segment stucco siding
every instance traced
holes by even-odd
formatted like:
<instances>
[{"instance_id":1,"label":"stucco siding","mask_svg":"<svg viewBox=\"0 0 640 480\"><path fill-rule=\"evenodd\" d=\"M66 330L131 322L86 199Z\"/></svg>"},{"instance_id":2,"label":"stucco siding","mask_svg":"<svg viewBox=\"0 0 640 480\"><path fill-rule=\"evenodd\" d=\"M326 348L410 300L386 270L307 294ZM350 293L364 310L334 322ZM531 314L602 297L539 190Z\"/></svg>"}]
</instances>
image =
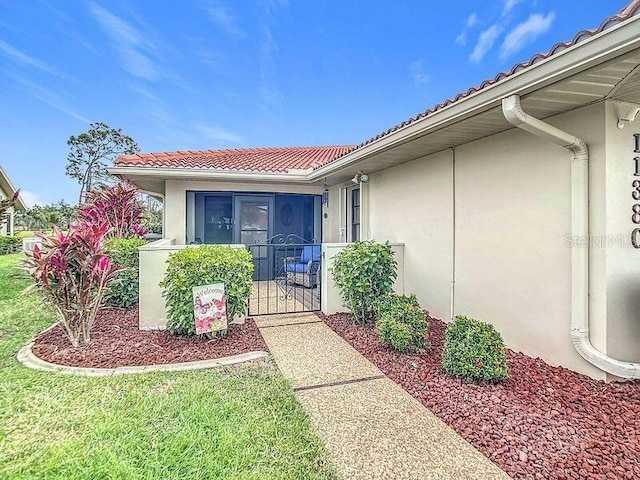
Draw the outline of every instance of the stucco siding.
<instances>
[{"instance_id":1,"label":"stucco siding","mask_svg":"<svg viewBox=\"0 0 640 480\"><path fill-rule=\"evenodd\" d=\"M346 228L342 228L346 223L346 204L343 189L344 185L336 185L329 188L329 202L328 207L323 207L323 243L335 243L346 242Z\"/></svg>"},{"instance_id":2,"label":"stucco siding","mask_svg":"<svg viewBox=\"0 0 640 480\"><path fill-rule=\"evenodd\" d=\"M370 226L372 239L404 243L405 289L408 293L415 293L422 305L438 317L446 319L450 312L450 296L453 246L452 239L452 172L451 153L447 151L419 159L397 167L381 171L370 176Z\"/></svg>"},{"instance_id":3,"label":"stucco siding","mask_svg":"<svg viewBox=\"0 0 640 480\"><path fill-rule=\"evenodd\" d=\"M627 123L622 130L617 127L618 118L615 102L607 102L606 119L606 146L607 150L606 189L607 193L606 216L607 234L603 247L591 249L598 250L606 249L606 287L607 353L618 360L640 362L640 250L633 247L631 243L631 231L640 225L632 221L633 205L640 202L632 198L633 182L640 179L635 173L634 158L640 155L634 152L634 134L640 134L640 119ZM640 217L635 219L640 223Z\"/></svg>"},{"instance_id":4,"label":"stucco siding","mask_svg":"<svg viewBox=\"0 0 640 480\"><path fill-rule=\"evenodd\" d=\"M455 233L453 228L454 196L453 152L448 150L371 175L370 208L372 236L379 239L405 243L405 291L416 293L425 307L444 320L450 319L452 267L455 234L455 283L454 312L494 324L504 337L508 346L532 356L538 356L555 365L562 365L598 378L604 378L604 374L583 360L574 350L570 337L571 299L571 231L570 214L571 156L568 151L518 129L510 130L455 148ZM596 171L604 161L604 106L600 104L546 120L583 138L589 145ZM592 322L592 342L606 352L605 318L594 318ZM596 186L595 191L601 204L604 197ZM596 215L602 217L601 206L595 205Z\"/></svg>"},{"instance_id":5,"label":"stucco siding","mask_svg":"<svg viewBox=\"0 0 640 480\"><path fill-rule=\"evenodd\" d=\"M517 128L461 147L456 150L456 282L455 312L493 323L503 335L507 344L514 349L600 378L604 375L582 359L574 350L570 335L571 303L571 233L571 155L567 150ZM593 157L601 156L603 149L603 120L599 106L547 120L581 137L588 143ZM605 349L601 327L593 324L593 342Z\"/></svg>"}]
</instances>

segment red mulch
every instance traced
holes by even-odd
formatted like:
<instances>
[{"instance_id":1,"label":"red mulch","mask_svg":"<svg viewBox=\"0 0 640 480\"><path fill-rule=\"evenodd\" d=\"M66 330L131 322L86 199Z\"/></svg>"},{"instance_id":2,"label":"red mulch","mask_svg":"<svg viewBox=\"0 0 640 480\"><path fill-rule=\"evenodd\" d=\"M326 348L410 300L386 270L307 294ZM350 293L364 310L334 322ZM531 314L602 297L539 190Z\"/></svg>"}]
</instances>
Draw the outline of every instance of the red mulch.
<instances>
[{"instance_id":1,"label":"red mulch","mask_svg":"<svg viewBox=\"0 0 640 480\"><path fill-rule=\"evenodd\" d=\"M397 383L514 478L592 479L640 479L640 382L615 383L607 384L560 367L553 367L540 360L507 349L510 378L500 384L471 385L447 376L440 366L446 323L431 317L429 336L433 348L419 355L401 354L385 346L379 339L373 327L355 326L346 313L322 317L329 326Z\"/></svg>"},{"instance_id":2,"label":"red mulch","mask_svg":"<svg viewBox=\"0 0 640 480\"><path fill-rule=\"evenodd\" d=\"M259 350L269 351L254 321L248 318L243 325L230 324L227 337L218 337L210 340L198 337L175 336L166 331L142 331L138 329L138 309L125 310L109 309L99 313L91 333L90 344L76 348L71 346L61 326L57 325L37 338L32 349L33 353L43 360L62 365L86 367L111 368L126 366L176 363L212 359Z\"/></svg>"}]
</instances>

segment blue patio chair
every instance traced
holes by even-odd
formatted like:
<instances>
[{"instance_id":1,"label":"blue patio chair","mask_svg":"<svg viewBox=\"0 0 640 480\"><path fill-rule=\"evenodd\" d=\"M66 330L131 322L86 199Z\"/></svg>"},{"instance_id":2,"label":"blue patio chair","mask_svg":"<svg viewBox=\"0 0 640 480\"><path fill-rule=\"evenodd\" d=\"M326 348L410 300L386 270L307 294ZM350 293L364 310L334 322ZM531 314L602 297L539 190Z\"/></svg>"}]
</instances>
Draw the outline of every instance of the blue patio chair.
<instances>
[{"instance_id":1,"label":"blue patio chair","mask_svg":"<svg viewBox=\"0 0 640 480\"><path fill-rule=\"evenodd\" d=\"M301 256L286 257L284 260L284 270L286 274L286 279L287 283L302 285L308 288L314 288L317 284L317 273L320 266L321 252L321 245L317 244L303 246Z\"/></svg>"}]
</instances>

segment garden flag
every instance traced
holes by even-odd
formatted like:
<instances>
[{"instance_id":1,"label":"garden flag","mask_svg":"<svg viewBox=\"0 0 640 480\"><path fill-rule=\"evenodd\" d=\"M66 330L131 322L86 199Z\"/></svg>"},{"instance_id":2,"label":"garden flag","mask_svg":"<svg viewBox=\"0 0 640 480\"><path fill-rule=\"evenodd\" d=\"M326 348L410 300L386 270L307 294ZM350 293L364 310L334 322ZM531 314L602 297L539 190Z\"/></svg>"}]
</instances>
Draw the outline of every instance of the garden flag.
<instances>
[{"instance_id":1,"label":"garden flag","mask_svg":"<svg viewBox=\"0 0 640 480\"><path fill-rule=\"evenodd\" d=\"M193 287L194 315L196 334L203 334L227 329L227 324L226 305L224 283Z\"/></svg>"}]
</instances>

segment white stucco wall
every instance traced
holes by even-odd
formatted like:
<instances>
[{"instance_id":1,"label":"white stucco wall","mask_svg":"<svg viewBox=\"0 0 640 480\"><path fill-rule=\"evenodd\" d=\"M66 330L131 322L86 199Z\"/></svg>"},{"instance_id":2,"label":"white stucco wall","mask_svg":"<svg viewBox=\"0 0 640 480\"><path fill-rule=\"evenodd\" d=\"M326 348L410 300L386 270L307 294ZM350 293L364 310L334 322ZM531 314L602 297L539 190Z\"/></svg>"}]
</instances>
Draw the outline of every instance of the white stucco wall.
<instances>
[{"instance_id":1,"label":"white stucco wall","mask_svg":"<svg viewBox=\"0 0 640 480\"><path fill-rule=\"evenodd\" d=\"M165 303L163 291L159 284L164 279L166 272L166 261L171 253L183 247L176 246L174 239L169 238L150 243L139 248L139 328L144 330L155 329L164 329L167 321Z\"/></svg>"},{"instance_id":2,"label":"white stucco wall","mask_svg":"<svg viewBox=\"0 0 640 480\"><path fill-rule=\"evenodd\" d=\"M634 152L634 134L640 134L640 119L627 123L623 129L617 128L618 119L615 102L606 102L606 151L607 155L606 176L606 221L607 235L604 239L604 245L591 250L606 251L606 276L606 312L607 326L606 335L607 351L610 356L623 361L640 361L640 250L633 247L631 243L631 232L640 225L632 222L633 204L640 204L640 200L633 200L633 181L640 180L640 176L635 176L634 157L639 157L640 153ZM635 220L640 222L640 216Z\"/></svg>"},{"instance_id":3,"label":"white stucco wall","mask_svg":"<svg viewBox=\"0 0 640 480\"><path fill-rule=\"evenodd\" d=\"M508 346L532 356L538 356L555 365L562 365L598 378L605 378L604 374L583 360L574 350L570 338L570 153L517 128L455 148L455 188L452 150L445 151L370 175L370 201L371 231L374 238L405 243L405 292L416 293L421 303L444 321L450 319L452 263L455 244L455 281L454 314L463 314L494 324L504 337ZM596 219L596 230L602 230L604 198L601 178L594 175L604 168L605 151L604 104L599 104L546 120L581 137L588 143L591 152L592 214ZM592 318L592 343L603 351L607 351L606 319L601 315ZM603 311L602 282L591 285L596 290L591 308L596 311ZM596 272L602 269L603 251L592 257ZM455 230L453 201L455 193Z\"/></svg>"},{"instance_id":4,"label":"white stucco wall","mask_svg":"<svg viewBox=\"0 0 640 480\"><path fill-rule=\"evenodd\" d=\"M343 185L337 185L329 188L329 206L323 208L323 243L337 243L346 242L346 230L344 227L346 224L346 198L342 189Z\"/></svg>"},{"instance_id":5,"label":"white stucco wall","mask_svg":"<svg viewBox=\"0 0 640 480\"><path fill-rule=\"evenodd\" d=\"M404 242L404 278L408 293L415 293L422 305L437 317L445 319L449 317L453 243L452 222L452 174L451 151L446 151L371 175L369 180L370 226L372 238L379 241Z\"/></svg>"}]
</instances>

